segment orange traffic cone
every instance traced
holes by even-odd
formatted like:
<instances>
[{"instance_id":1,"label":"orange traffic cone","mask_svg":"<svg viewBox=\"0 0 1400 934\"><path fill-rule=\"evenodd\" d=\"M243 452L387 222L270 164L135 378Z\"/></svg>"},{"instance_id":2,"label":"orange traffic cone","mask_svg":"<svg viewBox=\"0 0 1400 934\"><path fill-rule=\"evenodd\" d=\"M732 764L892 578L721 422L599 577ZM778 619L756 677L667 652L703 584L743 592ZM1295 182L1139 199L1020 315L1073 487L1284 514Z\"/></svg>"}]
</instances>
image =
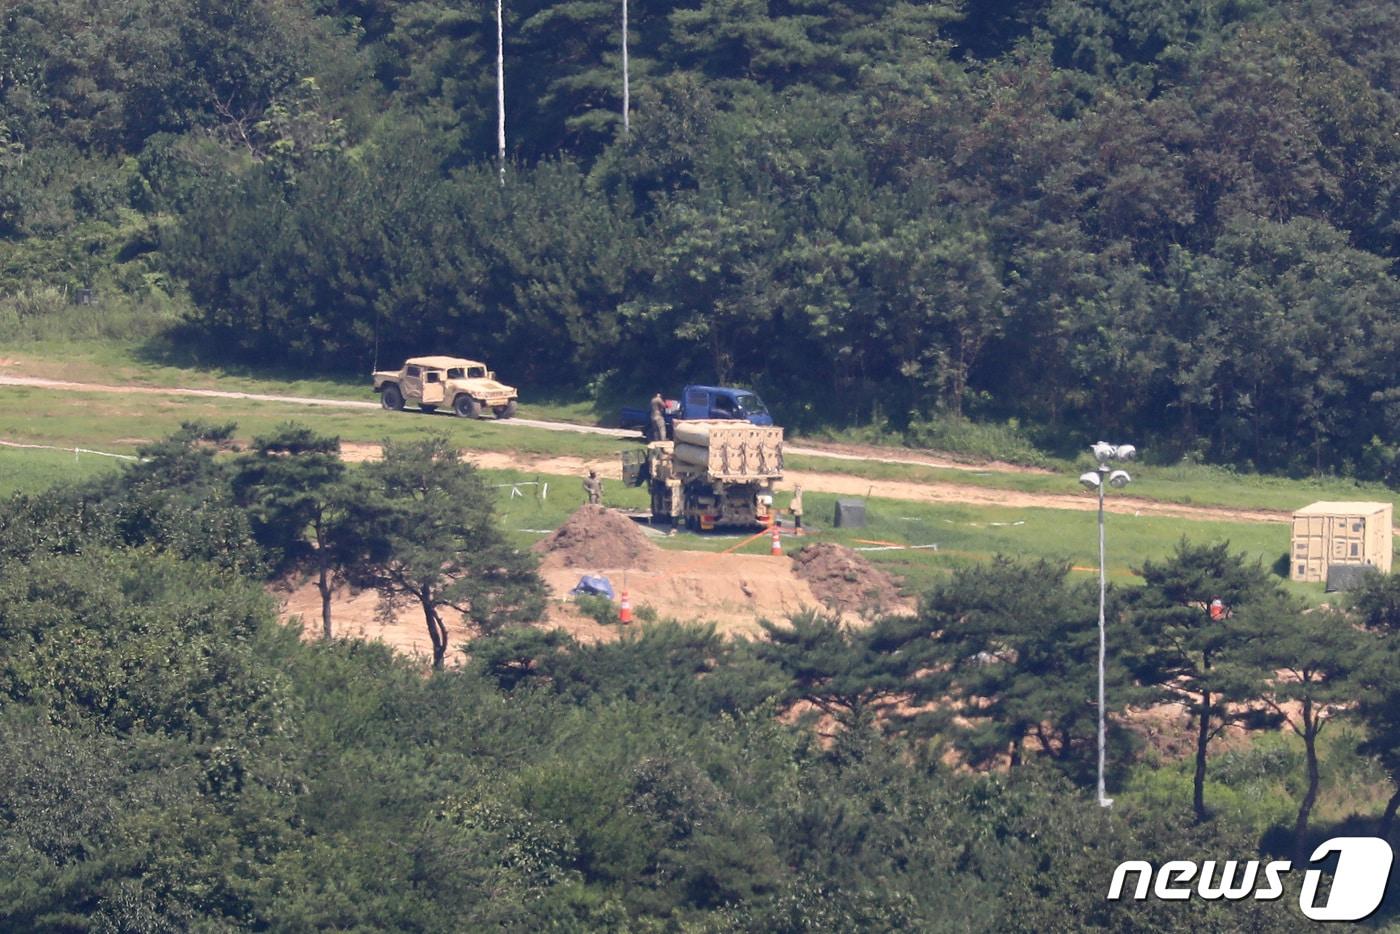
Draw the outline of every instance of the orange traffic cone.
<instances>
[{"instance_id":1,"label":"orange traffic cone","mask_svg":"<svg viewBox=\"0 0 1400 934\"><path fill-rule=\"evenodd\" d=\"M771 556L782 556L783 552L781 544L780 533L780 529L776 526L772 528L771 537L771 548L770 552Z\"/></svg>"},{"instance_id":2,"label":"orange traffic cone","mask_svg":"<svg viewBox=\"0 0 1400 934\"><path fill-rule=\"evenodd\" d=\"M620 623L626 624L632 622L632 612L628 593L624 588L621 593L618 618Z\"/></svg>"}]
</instances>

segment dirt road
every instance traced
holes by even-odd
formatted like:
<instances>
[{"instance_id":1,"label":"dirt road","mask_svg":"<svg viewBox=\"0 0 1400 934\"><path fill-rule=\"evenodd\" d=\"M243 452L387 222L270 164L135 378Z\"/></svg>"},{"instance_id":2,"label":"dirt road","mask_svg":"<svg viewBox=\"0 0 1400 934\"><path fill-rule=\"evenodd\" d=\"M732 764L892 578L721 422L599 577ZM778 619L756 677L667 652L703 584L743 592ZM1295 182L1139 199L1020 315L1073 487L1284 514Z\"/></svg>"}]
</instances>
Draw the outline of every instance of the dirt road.
<instances>
[{"instance_id":1,"label":"dirt road","mask_svg":"<svg viewBox=\"0 0 1400 934\"><path fill-rule=\"evenodd\" d=\"M166 387L88 383L38 377L0 374L0 385L61 391L179 396L271 402L299 406L372 410L382 408L377 401L331 399L301 396L181 387ZM784 447L788 454L822 457L850 461L901 464L970 471L1027 472L1050 473L1042 470L997 462L981 464L971 464L924 454L892 454L879 447L842 444L818 445L788 445ZM639 438L637 431L518 417L510 420L511 425L537 429L631 439ZM410 416L427 417L453 417L447 413L431 415L409 411Z\"/></svg>"},{"instance_id":2,"label":"dirt road","mask_svg":"<svg viewBox=\"0 0 1400 934\"><path fill-rule=\"evenodd\" d=\"M799 484L808 492L926 502L1087 511L1097 510L1097 498L1086 492L1068 492L1064 494L1040 494L969 486L946 482L917 482L868 479L836 473L788 470L784 472L784 488ZM606 479L621 481L620 465L616 459L588 459L573 457L531 457L527 455L468 451L463 457L483 469L507 469L553 475L580 476L592 468ZM1200 520L1256 522L1290 522L1291 514L1280 511L1198 507L1117 496L1105 503L1106 511L1119 514L1160 516ZM377 459L381 454L378 444L342 443L342 456L351 463Z\"/></svg>"},{"instance_id":3,"label":"dirt road","mask_svg":"<svg viewBox=\"0 0 1400 934\"><path fill-rule=\"evenodd\" d=\"M867 479L828 472L786 471L785 481L815 492L919 501L1092 511L1097 508L1096 498L1084 493L1040 494L967 486L949 482L917 482ZM180 387L99 384L36 377L0 374L0 385L50 390L234 399L347 409L379 409L377 402ZM890 454L881 449L850 445L786 445L787 453L861 462L903 464L983 472L1043 472L1031 468L999 463L972 465L930 456ZM1115 495L1106 505L1107 511L1122 514L1259 522L1288 522L1291 516L1282 511L1195 507ZM535 457L494 452L474 452L467 455L474 463L487 468L527 470L559 475L578 475L593 467L604 477L620 479L620 468L615 459L593 460L571 457ZM533 429L636 438L634 431L541 420L516 418L510 424ZM379 445L345 443L342 450L349 461L379 457Z\"/></svg>"}]
</instances>

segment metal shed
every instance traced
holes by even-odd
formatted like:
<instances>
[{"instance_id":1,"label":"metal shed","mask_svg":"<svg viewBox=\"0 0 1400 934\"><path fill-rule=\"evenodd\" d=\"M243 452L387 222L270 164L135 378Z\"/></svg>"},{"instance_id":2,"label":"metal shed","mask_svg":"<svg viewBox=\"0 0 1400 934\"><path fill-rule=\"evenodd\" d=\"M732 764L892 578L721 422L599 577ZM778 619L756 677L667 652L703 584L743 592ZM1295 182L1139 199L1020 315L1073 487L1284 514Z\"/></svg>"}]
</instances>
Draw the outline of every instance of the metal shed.
<instances>
[{"instance_id":1,"label":"metal shed","mask_svg":"<svg viewBox=\"0 0 1400 934\"><path fill-rule=\"evenodd\" d=\"M1315 502L1294 513L1289 576L1295 581L1324 582L1331 565L1369 565L1387 574L1391 569L1393 509L1391 503L1371 502Z\"/></svg>"}]
</instances>

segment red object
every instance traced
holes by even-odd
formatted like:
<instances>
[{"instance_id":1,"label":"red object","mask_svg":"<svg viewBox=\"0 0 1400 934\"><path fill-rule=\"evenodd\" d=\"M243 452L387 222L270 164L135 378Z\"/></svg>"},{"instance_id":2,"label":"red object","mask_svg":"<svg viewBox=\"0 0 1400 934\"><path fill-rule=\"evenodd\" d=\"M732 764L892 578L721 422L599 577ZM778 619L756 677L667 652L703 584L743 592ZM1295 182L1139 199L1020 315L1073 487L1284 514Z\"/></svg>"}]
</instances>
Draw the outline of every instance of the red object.
<instances>
[{"instance_id":1,"label":"red object","mask_svg":"<svg viewBox=\"0 0 1400 934\"><path fill-rule=\"evenodd\" d=\"M780 535L780 531L778 527L773 527L771 535L771 549L770 554L773 556L783 556Z\"/></svg>"},{"instance_id":2,"label":"red object","mask_svg":"<svg viewBox=\"0 0 1400 934\"><path fill-rule=\"evenodd\" d=\"M1225 615L1225 608L1221 599L1216 598L1211 601L1209 608L1210 619L1217 621L1223 619Z\"/></svg>"},{"instance_id":3,"label":"red object","mask_svg":"<svg viewBox=\"0 0 1400 934\"><path fill-rule=\"evenodd\" d=\"M620 600L618 618L620 623L626 624L632 622L632 612L628 593L625 589L620 592Z\"/></svg>"}]
</instances>

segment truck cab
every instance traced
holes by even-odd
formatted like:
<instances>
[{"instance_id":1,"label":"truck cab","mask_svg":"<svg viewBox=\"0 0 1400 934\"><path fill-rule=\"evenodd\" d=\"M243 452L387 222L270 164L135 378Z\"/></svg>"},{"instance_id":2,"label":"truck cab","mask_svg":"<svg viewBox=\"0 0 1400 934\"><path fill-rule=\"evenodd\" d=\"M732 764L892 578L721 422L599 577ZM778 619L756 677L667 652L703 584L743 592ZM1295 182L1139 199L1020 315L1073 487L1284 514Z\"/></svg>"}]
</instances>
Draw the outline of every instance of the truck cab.
<instances>
[{"instance_id":1,"label":"truck cab","mask_svg":"<svg viewBox=\"0 0 1400 934\"><path fill-rule=\"evenodd\" d=\"M684 388L677 417L685 420L726 419L747 421L758 426L772 426L774 421L760 397L750 390L736 388L696 385L691 385Z\"/></svg>"},{"instance_id":2,"label":"truck cab","mask_svg":"<svg viewBox=\"0 0 1400 934\"><path fill-rule=\"evenodd\" d=\"M688 385L682 391L680 399L665 399L664 421L667 429L665 438L653 437L649 408L625 407L620 412L619 427L640 429L645 439L651 441L665 440L674 436L676 422L715 419L746 421L757 426L774 426L774 420L761 399L753 391L739 388L697 385Z\"/></svg>"}]
</instances>

